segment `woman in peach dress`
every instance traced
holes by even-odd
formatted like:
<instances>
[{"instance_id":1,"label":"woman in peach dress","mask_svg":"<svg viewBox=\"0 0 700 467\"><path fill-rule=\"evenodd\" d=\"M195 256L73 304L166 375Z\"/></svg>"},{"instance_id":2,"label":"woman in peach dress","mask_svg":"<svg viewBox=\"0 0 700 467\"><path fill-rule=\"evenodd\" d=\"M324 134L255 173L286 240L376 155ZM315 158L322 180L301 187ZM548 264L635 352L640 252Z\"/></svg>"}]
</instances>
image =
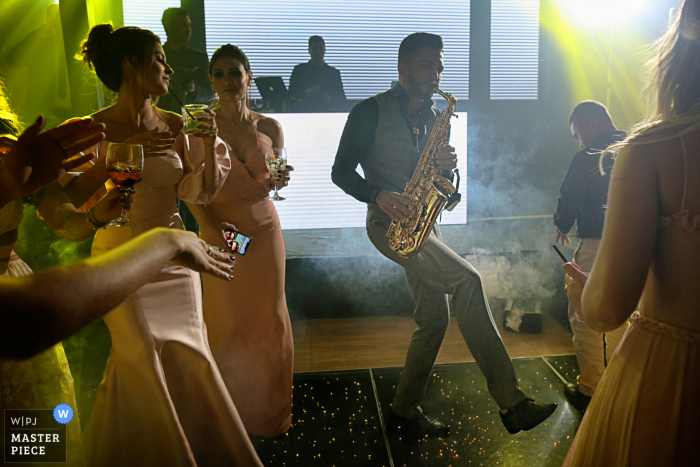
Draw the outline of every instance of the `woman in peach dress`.
<instances>
[{"instance_id":1,"label":"woman in peach dress","mask_svg":"<svg viewBox=\"0 0 700 467\"><path fill-rule=\"evenodd\" d=\"M657 45L658 55L652 62L649 88L652 106L648 121L634 130L622 144L612 176L608 212L600 250L589 279L571 264L566 265L568 292L572 304L593 329L603 332L615 329L632 315L632 323L616 350L585 415L564 465L594 467L683 466L698 465L700 438L700 305L697 292L700 281L700 98L700 0L686 0L677 19ZM633 313L639 302L641 311Z\"/></svg>"},{"instance_id":2,"label":"woman in peach dress","mask_svg":"<svg viewBox=\"0 0 700 467\"><path fill-rule=\"evenodd\" d=\"M244 53L237 47L227 44L216 50L210 62L210 79L220 98L216 119L220 135L228 145L231 155L231 170L226 182L217 197L205 206L188 205L200 226L200 237L210 243L226 247L219 229L222 222L232 223L239 232L252 238L245 255L237 255L235 280L227 283L203 277L204 293L204 317L207 324L211 348L231 396L249 433L264 436L274 436L287 432L291 422L293 355L293 341L284 288L285 278L285 248L279 219L273 203L269 198L269 192L274 186L265 164L265 150L270 147L283 147L283 133L278 122L248 109L246 95L252 80L249 63ZM285 186L289 178L288 170L277 184Z\"/></svg>"},{"instance_id":3,"label":"woman in peach dress","mask_svg":"<svg viewBox=\"0 0 700 467\"><path fill-rule=\"evenodd\" d=\"M88 464L98 466L219 466L226 465L261 466L210 351L202 312L200 274L170 262L155 279L105 317L112 340L110 356L85 433L85 443ZM157 36L150 31L128 27L115 29L104 23L92 28L83 47L84 61L93 66L102 83L119 94L116 103L96 113L95 120L106 124L106 137L109 141L142 144L147 152L142 178L129 217L138 227L111 227L97 232L92 249L93 255L100 255L155 227L184 228L175 205L177 196L196 204L210 202L220 190L231 166L225 143L209 131L215 128L212 121L201 135L184 136L181 116L156 109L150 98L167 93L171 70ZM74 203L82 204L96 188L109 181L104 161L108 143L104 142L96 146L96 163L64 187Z\"/></svg>"}]
</instances>

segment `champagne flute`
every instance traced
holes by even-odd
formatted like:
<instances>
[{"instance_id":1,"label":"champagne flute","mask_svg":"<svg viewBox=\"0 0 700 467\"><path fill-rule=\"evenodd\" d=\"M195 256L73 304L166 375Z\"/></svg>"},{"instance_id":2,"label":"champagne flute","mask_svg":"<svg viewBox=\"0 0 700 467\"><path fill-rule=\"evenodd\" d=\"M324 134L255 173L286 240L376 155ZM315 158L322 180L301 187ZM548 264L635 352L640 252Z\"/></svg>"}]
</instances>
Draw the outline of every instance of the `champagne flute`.
<instances>
[{"instance_id":1,"label":"champagne flute","mask_svg":"<svg viewBox=\"0 0 700 467\"><path fill-rule=\"evenodd\" d=\"M265 160L268 170L273 178L277 181L279 180L282 174L286 169L287 163L287 153L286 148L267 148L265 155ZM274 201L281 201L286 199L278 195L277 184L275 184L275 191L274 196L270 198Z\"/></svg>"},{"instance_id":2,"label":"champagne flute","mask_svg":"<svg viewBox=\"0 0 700 467\"><path fill-rule=\"evenodd\" d=\"M144 162L144 155L143 146L139 145L122 143L110 143L108 147L106 158L107 171L113 183L117 186L122 194L131 193L135 192L133 186L140 181ZM131 221L128 217L128 211L122 207L122 212L120 217L108 223L107 225L118 227L128 226L129 227L138 226L138 224Z\"/></svg>"}]
</instances>

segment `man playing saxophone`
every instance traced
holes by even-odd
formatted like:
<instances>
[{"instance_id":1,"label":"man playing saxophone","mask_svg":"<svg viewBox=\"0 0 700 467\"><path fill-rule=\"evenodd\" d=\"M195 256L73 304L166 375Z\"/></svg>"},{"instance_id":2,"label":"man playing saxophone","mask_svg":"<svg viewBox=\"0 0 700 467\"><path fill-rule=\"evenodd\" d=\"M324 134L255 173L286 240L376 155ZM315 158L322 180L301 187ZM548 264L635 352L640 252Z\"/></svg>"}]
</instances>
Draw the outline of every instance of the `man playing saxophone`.
<instances>
[{"instance_id":1,"label":"man playing saxophone","mask_svg":"<svg viewBox=\"0 0 700 467\"><path fill-rule=\"evenodd\" d=\"M368 205L367 230L370 240L382 254L404 268L410 292L415 304L414 318L418 326L411 339L404 367L389 414L389 426L416 435L447 436L450 432L447 424L424 413L421 404L431 372L449 322L450 303L464 339L486 379L490 393L499 406L502 422L510 433L531 429L545 420L556 408L556 404L535 403L519 389L513 366L492 318L479 274L471 265L444 244L437 222L420 252L407 258L401 256L389 246L387 231L392 221L400 222L410 216L415 207L413 199L401 194L415 171L423 150L430 138L438 113L431 99L443 71L443 41L440 36L426 33L414 33L405 38L400 45L398 63L399 83L390 90L363 101L355 106L349 116L341 139L332 172L332 181L347 193ZM445 145L436 152L434 165L448 174L457 166L457 156L453 147ZM363 168L365 179L356 172L358 163Z\"/></svg>"}]
</instances>

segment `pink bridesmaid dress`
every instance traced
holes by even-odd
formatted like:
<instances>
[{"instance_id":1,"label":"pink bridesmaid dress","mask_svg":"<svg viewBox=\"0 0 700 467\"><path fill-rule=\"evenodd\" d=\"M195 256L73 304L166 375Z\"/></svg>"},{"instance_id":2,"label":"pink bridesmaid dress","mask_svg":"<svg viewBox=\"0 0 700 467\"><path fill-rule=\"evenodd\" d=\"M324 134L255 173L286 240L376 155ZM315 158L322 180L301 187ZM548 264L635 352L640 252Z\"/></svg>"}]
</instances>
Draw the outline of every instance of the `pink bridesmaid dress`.
<instances>
[{"instance_id":1,"label":"pink bridesmaid dress","mask_svg":"<svg viewBox=\"0 0 700 467\"><path fill-rule=\"evenodd\" d=\"M265 150L270 144L259 134L257 150L243 163L231 156L231 171L219 195L204 207L205 219L199 212L200 237L213 244L220 236L219 230L222 222L230 222L242 233L252 238L245 255L236 255L234 281L226 282L203 276L204 296L204 317L208 327L211 349L232 398L249 433L264 436L275 436L288 431L291 422L292 384L294 352L293 340L285 293L285 246L279 219L273 203L269 198L269 177L264 158Z\"/></svg>"},{"instance_id":2,"label":"pink bridesmaid dress","mask_svg":"<svg viewBox=\"0 0 700 467\"><path fill-rule=\"evenodd\" d=\"M170 263L155 278L104 318L113 341L110 356L84 437L88 461L93 466L186 466L261 465L256 455L210 350L202 310L200 274ZM97 232L92 249L93 256L100 255L155 227L184 228L176 207L176 197L195 203L208 203L216 195L208 196L201 192L204 163L202 139L186 137L181 131L172 149L164 156L147 158L129 218L140 225L136 227L108 227ZM218 138L216 149L221 185L226 180L230 167L230 159L225 144ZM97 157L105 157L107 143L102 141L97 148Z\"/></svg>"}]
</instances>

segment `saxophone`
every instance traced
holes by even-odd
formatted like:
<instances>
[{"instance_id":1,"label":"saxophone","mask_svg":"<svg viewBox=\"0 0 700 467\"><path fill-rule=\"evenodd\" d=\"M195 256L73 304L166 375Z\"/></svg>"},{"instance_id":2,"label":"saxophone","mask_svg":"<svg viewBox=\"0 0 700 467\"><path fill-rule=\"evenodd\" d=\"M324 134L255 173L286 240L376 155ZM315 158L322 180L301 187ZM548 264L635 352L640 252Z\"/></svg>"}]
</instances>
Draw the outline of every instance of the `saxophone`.
<instances>
[{"instance_id":1,"label":"saxophone","mask_svg":"<svg viewBox=\"0 0 700 467\"><path fill-rule=\"evenodd\" d=\"M389 239L389 247L403 257L408 257L418 254L423 248L440 213L450 198L450 204L446 209L451 211L459 201L459 195L451 182L442 175L442 171L433 165L433 159L439 149L449 143L450 127L450 120L455 111L457 99L449 93L442 91L436 87L434 90L448 101L448 107L438 115L434 126L411 179L406 185L403 195L411 198L416 202L413 211L406 220L399 223L392 222L386 235Z\"/></svg>"}]
</instances>

